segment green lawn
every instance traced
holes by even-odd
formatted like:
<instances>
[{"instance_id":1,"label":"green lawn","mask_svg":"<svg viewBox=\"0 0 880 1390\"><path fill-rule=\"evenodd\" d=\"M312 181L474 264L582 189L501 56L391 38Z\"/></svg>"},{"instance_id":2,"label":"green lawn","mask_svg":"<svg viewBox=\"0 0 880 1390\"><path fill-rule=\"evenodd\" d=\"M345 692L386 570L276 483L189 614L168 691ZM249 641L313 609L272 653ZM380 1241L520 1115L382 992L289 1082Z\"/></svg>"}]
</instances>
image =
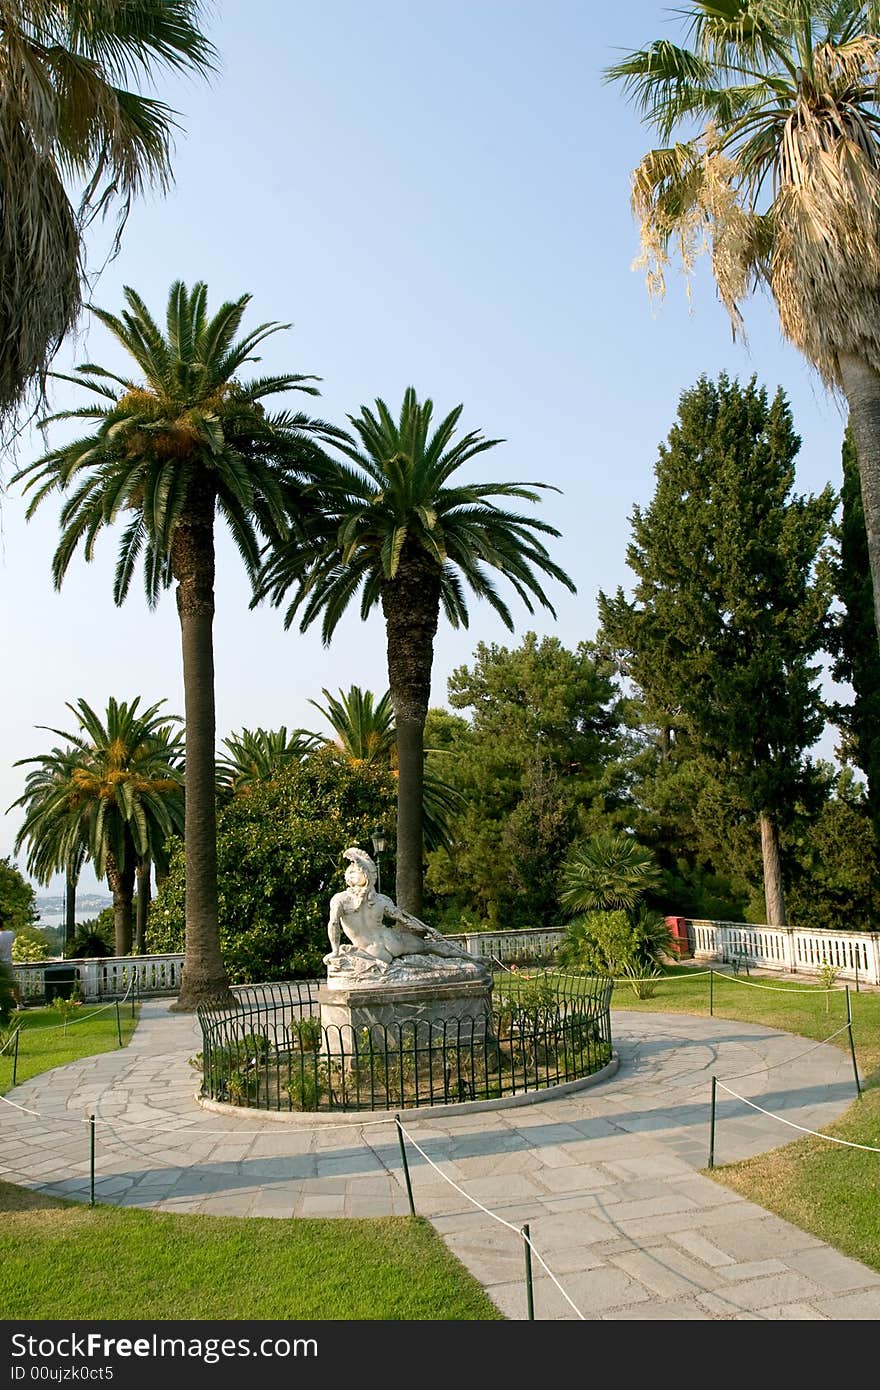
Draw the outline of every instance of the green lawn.
<instances>
[{"instance_id":1,"label":"green lawn","mask_svg":"<svg viewBox=\"0 0 880 1390\"><path fill-rule=\"evenodd\" d=\"M7 1032L11 1035L16 1026L20 1026L16 1080L19 1084L42 1072L82 1057L117 1049L119 1045L116 1007L81 1004L70 1015L66 1024L58 1009L53 1006L23 1009L14 1013ZM133 1017L131 1005L126 1002L119 1007L119 1024L123 1045L128 1042L136 1026L140 1006L135 1005ZM12 1085L13 1065L12 1047L8 1047L0 1058L0 1095Z\"/></svg>"},{"instance_id":2,"label":"green lawn","mask_svg":"<svg viewBox=\"0 0 880 1390\"><path fill-rule=\"evenodd\" d=\"M5 1317L54 1318L461 1320L499 1320L501 1316L479 1286L424 1220L407 1218L331 1221L182 1216L60 1201L0 1183L0 1256ZM880 1269L880 1155L804 1137L749 1161L713 1168L711 1177L874 1268ZM846 995L841 988L826 992L793 980L735 977L716 972L711 980L714 1016L753 1022L817 1040L829 1039L846 1022ZM80 1056L118 1046L115 1010L61 1029L55 1009L26 1010L19 1057L19 1080ZM880 1150L880 991L850 991L853 1029L864 1094L827 1133ZM627 984L614 988L613 1009L709 1014L709 976L679 967L659 982L652 998L639 1000ZM0 1093L10 1087L11 1063L0 1056ZM134 1025L128 1005L121 1010L124 1040ZM849 1051L847 1034L838 1032L831 1044Z\"/></svg>"},{"instance_id":3,"label":"green lawn","mask_svg":"<svg viewBox=\"0 0 880 1390\"><path fill-rule=\"evenodd\" d=\"M849 1052L848 1035L840 1031L846 1023L847 993L838 986L827 991L809 984L801 977L747 976L715 971L698 971L685 967L674 967L668 975L658 981L652 998L640 1001L626 982L615 986L612 1001L612 1009L679 1012L708 1016L710 1008L714 1016L756 1023L819 1041L832 1038L832 1045ZM853 1034L860 1075L865 1081L880 1070L880 991L863 989L858 993L850 986L849 997L853 1021Z\"/></svg>"},{"instance_id":4,"label":"green lawn","mask_svg":"<svg viewBox=\"0 0 880 1390\"><path fill-rule=\"evenodd\" d=\"M869 1152L809 1137L788 1141L791 1131L780 1128L780 1147L756 1158L713 1168L708 1175L870 1267L880 1270L880 1000L880 992L849 988L854 1040L863 1094L825 1133L879 1151ZM806 986L803 980L733 976L712 972L713 1014L720 1017L757 1023L816 1040L828 1039L836 1032L831 1044L849 1053L848 1035L838 1031L846 1022L846 992L838 987L828 991ZM614 989L612 1008L709 1014L709 977L682 967L660 982L652 999L638 1001L627 984Z\"/></svg>"},{"instance_id":5,"label":"green lawn","mask_svg":"<svg viewBox=\"0 0 880 1390\"><path fill-rule=\"evenodd\" d=\"M0 1262L4 1319L311 1320L504 1320L482 1289L424 1219L405 1217L363 1220L250 1219L168 1214L63 1201L0 1181ZM65 1030L56 1008L26 1009L13 1018L21 1027L17 1076L19 1082L64 1063L118 1047L116 1009L96 1014L84 1005ZM128 1004L119 1009L123 1042L128 1042L136 1023ZM0 1056L0 1095L11 1089L11 1056Z\"/></svg>"},{"instance_id":6,"label":"green lawn","mask_svg":"<svg viewBox=\"0 0 880 1390\"><path fill-rule=\"evenodd\" d=\"M242 1218L171 1214L62 1202L0 1182L0 1262L4 1319L311 1320L503 1320L493 1303L424 1219L404 1217L352 1220Z\"/></svg>"}]
</instances>

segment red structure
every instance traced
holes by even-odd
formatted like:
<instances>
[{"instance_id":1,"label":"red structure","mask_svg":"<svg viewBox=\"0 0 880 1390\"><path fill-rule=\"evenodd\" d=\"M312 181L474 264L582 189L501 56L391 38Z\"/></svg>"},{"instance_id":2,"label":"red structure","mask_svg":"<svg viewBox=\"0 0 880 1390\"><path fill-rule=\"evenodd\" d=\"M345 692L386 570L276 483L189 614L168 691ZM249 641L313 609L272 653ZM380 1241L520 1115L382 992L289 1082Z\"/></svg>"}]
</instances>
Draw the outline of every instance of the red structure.
<instances>
[{"instance_id":1,"label":"red structure","mask_svg":"<svg viewBox=\"0 0 880 1390\"><path fill-rule=\"evenodd\" d=\"M692 952L688 938L686 919L678 916L667 916L665 920L673 937L673 947L679 957L691 956Z\"/></svg>"}]
</instances>

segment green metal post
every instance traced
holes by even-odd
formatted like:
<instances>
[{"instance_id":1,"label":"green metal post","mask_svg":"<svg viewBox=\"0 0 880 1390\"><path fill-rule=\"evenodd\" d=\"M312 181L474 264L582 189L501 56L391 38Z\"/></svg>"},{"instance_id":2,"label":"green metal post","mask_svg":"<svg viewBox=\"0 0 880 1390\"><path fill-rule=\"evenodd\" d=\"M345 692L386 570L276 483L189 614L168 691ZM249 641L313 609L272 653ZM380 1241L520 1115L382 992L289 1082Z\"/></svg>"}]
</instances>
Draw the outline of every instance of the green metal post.
<instances>
[{"instance_id":1,"label":"green metal post","mask_svg":"<svg viewBox=\"0 0 880 1390\"><path fill-rule=\"evenodd\" d=\"M118 999L115 1003L115 1007L117 1027L118 1043L120 1048L123 1044L121 1031L120 1012L119 1003Z\"/></svg>"},{"instance_id":2,"label":"green metal post","mask_svg":"<svg viewBox=\"0 0 880 1390\"><path fill-rule=\"evenodd\" d=\"M847 1019L847 1025L851 1054L854 1076L858 1098L861 1099L862 1093L853 1038L852 1021L851 1000L849 987L847 985L845 989L846 997Z\"/></svg>"},{"instance_id":3,"label":"green metal post","mask_svg":"<svg viewBox=\"0 0 880 1390\"><path fill-rule=\"evenodd\" d=\"M715 1147L716 1102L716 1078L713 1074L711 1081L710 1129L710 1136L709 1157L708 1166L710 1169L714 1167Z\"/></svg>"},{"instance_id":4,"label":"green metal post","mask_svg":"<svg viewBox=\"0 0 880 1390\"><path fill-rule=\"evenodd\" d=\"M398 1133L398 1137L404 1170L406 1186L411 1216L416 1216L414 1204L411 1182L402 1126L399 1115L395 1116Z\"/></svg>"},{"instance_id":5,"label":"green metal post","mask_svg":"<svg viewBox=\"0 0 880 1390\"><path fill-rule=\"evenodd\" d=\"M21 1030L19 1025L16 1029L14 1041L13 1058L12 1083L14 1088L16 1081L20 1034Z\"/></svg>"},{"instance_id":6,"label":"green metal post","mask_svg":"<svg viewBox=\"0 0 880 1390\"><path fill-rule=\"evenodd\" d=\"M535 1320L533 1283L529 1224L524 1224L521 1230L524 1242L528 1320Z\"/></svg>"},{"instance_id":7,"label":"green metal post","mask_svg":"<svg viewBox=\"0 0 880 1390\"><path fill-rule=\"evenodd\" d=\"M89 1205L93 1207L95 1203L95 1115L91 1113L90 1118L90 1201Z\"/></svg>"},{"instance_id":8,"label":"green metal post","mask_svg":"<svg viewBox=\"0 0 880 1390\"><path fill-rule=\"evenodd\" d=\"M713 1016L714 1008L714 971L710 966L709 973L710 999L710 1016Z\"/></svg>"}]
</instances>

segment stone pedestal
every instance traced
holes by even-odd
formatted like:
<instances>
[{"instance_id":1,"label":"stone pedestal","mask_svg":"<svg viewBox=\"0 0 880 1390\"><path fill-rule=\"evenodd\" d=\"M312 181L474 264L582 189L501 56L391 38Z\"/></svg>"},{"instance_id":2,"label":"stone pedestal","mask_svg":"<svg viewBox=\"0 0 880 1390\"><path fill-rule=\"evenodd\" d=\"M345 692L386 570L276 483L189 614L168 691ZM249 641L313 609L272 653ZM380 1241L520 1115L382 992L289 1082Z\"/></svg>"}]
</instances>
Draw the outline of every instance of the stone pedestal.
<instances>
[{"instance_id":1,"label":"stone pedestal","mask_svg":"<svg viewBox=\"0 0 880 1390\"><path fill-rule=\"evenodd\" d=\"M352 1053L356 1039L366 1028L371 1031L374 1047L398 1048L398 1038L406 1045L426 1045L431 1037L439 1043L445 1023L450 1043L458 1037L460 1021L462 1040L482 1040L491 1028L491 979L482 978L413 984L359 985L346 988L321 988L318 992L322 1027L325 1031L327 1053Z\"/></svg>"}]
</instances>

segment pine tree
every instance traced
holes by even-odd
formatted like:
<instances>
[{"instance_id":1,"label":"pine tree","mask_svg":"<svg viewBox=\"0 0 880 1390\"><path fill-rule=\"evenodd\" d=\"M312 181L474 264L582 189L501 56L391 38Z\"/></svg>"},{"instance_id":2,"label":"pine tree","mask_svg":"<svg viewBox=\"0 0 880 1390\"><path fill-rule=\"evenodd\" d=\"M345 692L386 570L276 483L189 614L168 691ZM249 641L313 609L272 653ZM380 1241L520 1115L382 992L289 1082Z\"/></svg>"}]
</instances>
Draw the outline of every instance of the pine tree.
<instances>
[{"instance_id":1,"label":"pine tree","mask_svg":"<svg viewBox=\"0 0 880 1390\"><path fill-rule=\"evenodd\" d=\"M834 569L836 594L842 606L834 626L831 643L834 658L831 671L835 680L848 683L852 687L853 698L850 704L834 703L833 717L843 736L841 753L861 769L867 781L867 807L877 839L880 844L880 659L874 622L873 597L864 514L855 446L848 428L844 441L842 455L843 476L841 517L837 529L839 552Z\"/></svg>"},{"instance_id":2,"label":"pine tree","mask_svg":"<svg viewBox=\"0 0 880 1390\"><path fill-rule=\"evenodd\" d=\"M745 388L721 374L716 384L703 377L680 397L678 417L658 455L655 496L647 508L634 507L627 563L637 577L633 601L619 589L614 597L599 594L601 640L617 651L621 664L655 709L666 710L670 726L681 726L700 755L706 757L760 825L767 922L780 925L786 921L779 834L812 772L806 753L823 730L823 708L813 658L823 645L830 584L827 569L817 563L836 505L830 485L816 498L792 494L799 441L783 391L778 390L771 404L753 377Z\"/></svg>"}]
</instances>

